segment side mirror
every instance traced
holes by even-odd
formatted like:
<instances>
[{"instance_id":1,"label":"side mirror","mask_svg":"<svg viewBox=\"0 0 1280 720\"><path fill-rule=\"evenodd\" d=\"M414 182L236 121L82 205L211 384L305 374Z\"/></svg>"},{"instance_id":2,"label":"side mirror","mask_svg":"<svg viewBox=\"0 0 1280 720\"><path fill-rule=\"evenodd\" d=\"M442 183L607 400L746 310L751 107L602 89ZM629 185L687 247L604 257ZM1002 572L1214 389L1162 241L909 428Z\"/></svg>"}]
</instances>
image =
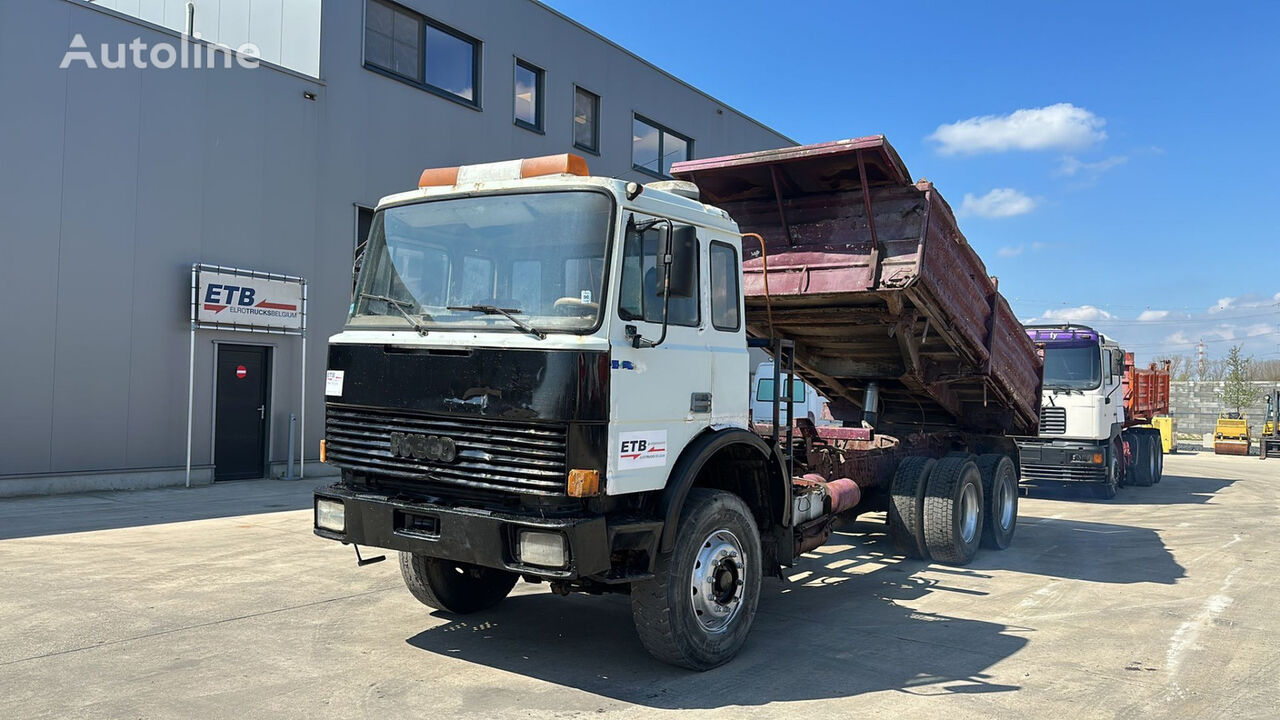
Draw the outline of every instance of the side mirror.
<instances>
[{"instance_id":1,"label":"side mirror","mask_svg":"<svg viewBox=\"0 0 1280 720\"><path fill-rule=\"evenodd\" d=\"M659 242L658 255L660 267L669 274L669 288L671 297L690 298L697 296L697 252L696 227L688 225L676 226L669 225ZM669 254L672 263L666 267L663 262ZM664 287L661 274L659 280L659 288Z\"/></svg>"}]
</instances>

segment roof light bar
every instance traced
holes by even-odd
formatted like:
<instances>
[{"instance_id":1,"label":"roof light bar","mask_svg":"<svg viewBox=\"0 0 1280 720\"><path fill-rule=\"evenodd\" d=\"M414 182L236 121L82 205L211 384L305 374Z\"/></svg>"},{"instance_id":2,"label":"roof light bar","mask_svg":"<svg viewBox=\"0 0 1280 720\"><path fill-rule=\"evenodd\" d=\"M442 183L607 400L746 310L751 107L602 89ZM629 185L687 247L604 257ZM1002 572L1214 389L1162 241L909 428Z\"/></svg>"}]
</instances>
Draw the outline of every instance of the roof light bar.
<instances>
[{"instance_id":1,"label":"roof light bar","mask_svg":"<svg viewBox=\"0 0 1280 720\"><path fill-rule=\"evenodd\" d=\"M562 154L482 164L425 169L420 176L419 188L458 185L556 175L588 176L589 172L586 160L577 154Z\"/></svg>"}]
</instances>

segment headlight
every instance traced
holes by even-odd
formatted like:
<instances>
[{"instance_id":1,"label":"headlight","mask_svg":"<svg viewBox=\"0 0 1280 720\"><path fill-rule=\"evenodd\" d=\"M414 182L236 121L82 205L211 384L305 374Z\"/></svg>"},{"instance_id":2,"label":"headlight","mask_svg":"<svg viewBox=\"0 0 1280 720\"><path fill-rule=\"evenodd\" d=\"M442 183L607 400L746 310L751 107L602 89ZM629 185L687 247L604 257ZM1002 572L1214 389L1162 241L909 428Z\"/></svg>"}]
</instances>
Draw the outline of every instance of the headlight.
<instances>
[{"instance_id":1,"label":"headlight","mask_svg":"<svg viewBox=\"0 0 1280 720\"><path fill-rule=\"evenodd\" d=\"M335 532L345 532L345 517L344 504L340 501L318 498L315 505L315 527Z\"/></svg>"},{"instance_id":2,"label":"headlight","mask_svg":"<svg viewBox=\"0 0 1280 720\"><path fill-rule=\"evenodd\" d=\"M568 563L566 539L562 534L524 530L520 530L518 538L518 549L520 561L525 564L543 567L556 568L564 568Z\"/></svg>"}]
</instances>

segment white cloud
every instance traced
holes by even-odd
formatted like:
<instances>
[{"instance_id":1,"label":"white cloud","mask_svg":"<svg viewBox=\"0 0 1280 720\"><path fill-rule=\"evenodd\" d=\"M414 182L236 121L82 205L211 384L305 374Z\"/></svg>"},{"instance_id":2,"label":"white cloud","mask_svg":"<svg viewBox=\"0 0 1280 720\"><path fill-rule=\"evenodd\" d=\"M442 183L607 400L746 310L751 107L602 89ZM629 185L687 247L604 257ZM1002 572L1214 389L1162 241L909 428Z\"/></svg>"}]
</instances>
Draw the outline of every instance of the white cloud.
<instances>
[{"instance_id":1,"label":"white cloud","mask_svg":"<svg viewBox=\"0 0 1280 720\"><path fill-rule=\"evenodd\" d=\"M1102 160L1091 162L1082 161L1074 156L1069 155L1062 158L1056 174L1069 177L1078 177L1088 181L1096 181L1101 175L1109 170L1127 162L1128 156L1112 156Z\"/></svg>"},{"instance_id":2,"label":"white cloud","mask_svg":"<svg viewBox=\"0 0 1280 720\"><path fill-rule=\"evenodd\" d=\"M1194 343L1197 341L1190 339L1184 331L1178 331L1165 338L1164 342L1168 344L1179 345L1184 345Z\"/></svg>"},{"instance_id":3,"label":"white cloud","mask_svg":"<svg viewBox=\"0 0 1280 720\"><path fill-rule=\"evenodd\" d=\"M1006 115L991 115L975 117L949 124L940 125L927 139L937 142L942 155L973 154L1014 150L1081 149L1102 141L1107 137L1102 128L1106 121L1088 110L1069 103L1059 103L1041 108L1020 109Z\"/></svg>"},{"instance_id":4,"label":"white cloud","mask_svg":"<svg viewBox=\"0 0 1280 720\"><path fill-rule=\"evenodd\" d=\"M1224 297L1219 299L1215 306L1209 308L1208 313L1218 313L1232 308L1237 298L1229 297Z\"/></svg>"},{"instance_id":5,"label":"white cloud","mask_svg":"<svg viewBox=\"0 0 1280 720\"><path fill-rule=\"evenodd\" d=\"M997 255L1003 258L1010 258L1019 256L1024 252L1025 246L1020 244L1016 246L1008 246L1002 247L998 250Z\"/></svg>"},{"instance_id":6,"label":"white cloud","mask_svg":"<svg viewBox=\"0 0 1280 720\"><path fill-rule=\"evenodd\" d=\"M1277 329L1273 326L1265 323L1256 323L1244 329L1244 337L1255 337L1267 335L1275 331Z\"/></svg>"},{"instance_id":7,"label":"white cloud","mask_svg":"<svg viewBox=\"0 0 1280 720\"><path fill-rule=\"evenodd\" d=\"M1031 248L1037 251L1045 249L1051 246L1048 243L1038 241L1031 243Z\"/></svg>"},{"instance_id":8,"label":"white cloud","mask_svg":"<svg viewBox=\"0 0 1280 720\"><path fill-rule=\"evenodd\" d=\"M1141 322L1147 322L1164 319L1170 314L1170 311L1164 310L1153 310L1147 309L1138 316L1137 320Z\"/></svg>"},{"instance_id":9,"label":"white cloud","mask_svg":"<svg viewBox=\"0 0 1280 720\"><path fill-rule=\"evenodd\" d=\"M1037 321L1079 322L1087 322L1114 319L1112 314L1098 307L1086 304L1078 307L1074 307L1046 310Z\"/></svg>"},{"instance_id":10,"label":"white cloud","mask_svg":"<svg viewBox=\"0 0 1280 720\"><path fill-rule=\"evenodd\" d=\"M1009 188L997 188L980 197L967 192L964 196L959 211L960 215L974 215L987 218L1001 218L1014 216L1030 212L1037 206L1037 200L1015 189Z\"/></svg>"}]
</instances>

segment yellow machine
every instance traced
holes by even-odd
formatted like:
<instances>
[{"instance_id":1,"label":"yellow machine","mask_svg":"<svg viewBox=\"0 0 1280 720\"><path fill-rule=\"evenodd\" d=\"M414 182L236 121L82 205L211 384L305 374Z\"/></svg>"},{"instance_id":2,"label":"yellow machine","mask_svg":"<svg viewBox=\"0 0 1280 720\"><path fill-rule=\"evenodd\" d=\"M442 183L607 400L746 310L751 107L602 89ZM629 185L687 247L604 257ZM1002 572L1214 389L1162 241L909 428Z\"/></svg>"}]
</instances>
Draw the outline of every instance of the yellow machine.
<instances>
[{"instance_id":1,"label":"yellow machine","mask_svg":"<svg viewBox=\"0 0 1280 720\"><path fill-rule=\"evenodd\" d=\"M1248 455L1250 447L1250 430L1247 419L1238 412L1225 412L1220 414L1215 427L1214 444L1214 454L1241 455Z\"/></svg>"},{"instance_id":2,"label":"yellow machine","mask_svg":"<svg viewBox=\"0 0 1280 720\"><path fill-rule=\"evenodd\" d=\"M1280 389L1275 389L1266 395L1267 407L1264 428L1259 440L1259 455L1262 460L1271 457L1280 458Z\"/></svg>"},{"instance_id":3,"label":"yellow machine","mask_svg":"<svg viewBox=\"0 0 1280 720\"><path fill-rule=\"evenodd\" d=\"M1157 416L1153 418L1152 426L1160 431L1162 449L1165 454L1177 453L1178 449L1177 426L1175 419L1170 416Z\"/></svg>"}]
</instances>

